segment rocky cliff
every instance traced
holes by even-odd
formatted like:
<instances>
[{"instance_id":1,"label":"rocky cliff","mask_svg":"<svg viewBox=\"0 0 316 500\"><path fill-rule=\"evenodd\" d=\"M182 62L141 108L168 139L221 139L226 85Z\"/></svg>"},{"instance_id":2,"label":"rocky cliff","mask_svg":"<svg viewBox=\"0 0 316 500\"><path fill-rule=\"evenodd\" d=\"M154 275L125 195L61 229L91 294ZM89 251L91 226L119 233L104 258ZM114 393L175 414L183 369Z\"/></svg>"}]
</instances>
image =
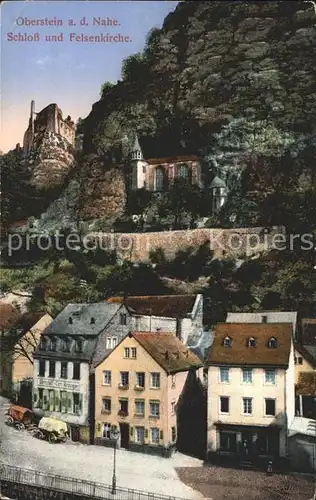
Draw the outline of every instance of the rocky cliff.
<instances>
[{"instance_id":1,"label":"rocky cliff","mask_svg":"<svg viewBox=\"0 0 316 500\"><path fill-rule=\"evenodd\" d=\"M227 167L243 167L249 153L270 158L279 157L290 150L292 158L298 158L294 176L298 177L304 169L312 170L310 149L312 141L315 153L315 130L316 94L314 84L316 80L315 47L316 43L315 8L313 2L277 2L233 1L192 2L179 2L174 12L167 16L161 30L155 29L149 34L144 51L125 60L122 67L122 80L116 85L104 85L102 99L93 105L92 110L85 122L85 135L84 146L87 151L96 151L101 145L116 146L124 134L137 130L140 135L161 135L169 145L180 143L189 151L202 155L213 170L218 168L226 174Z\"/></svg>"}]
</instances>

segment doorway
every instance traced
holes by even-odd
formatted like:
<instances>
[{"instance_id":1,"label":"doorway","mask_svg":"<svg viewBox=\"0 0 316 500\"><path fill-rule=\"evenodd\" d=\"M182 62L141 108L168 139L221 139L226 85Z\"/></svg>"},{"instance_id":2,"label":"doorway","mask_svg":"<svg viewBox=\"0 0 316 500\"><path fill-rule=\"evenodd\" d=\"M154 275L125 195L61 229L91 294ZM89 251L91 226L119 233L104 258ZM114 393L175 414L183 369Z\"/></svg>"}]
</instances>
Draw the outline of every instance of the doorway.
<instances>
[{"instance_id":1,"label":"doorway","mask_svg":"<svg viewBox=\"0 0 316 500\"><path fill-rule=\"evenodd\" d=\"M242 432L242 454L246 456L248 456L252 454L252 432L248 431L249 432L245 431L246 432Z\"/></svg>"},{"instance_id":2,"label":"doorway","mask_svg":"<svg viewBox=\"0 0 316 500\"><path fill-rule=\"evenodd\" d=\"M129 448L129 424L124 423L120 423L120 435L121 447L127 449Z\"/></svg>"},{"instance_id":3,"label":"doorway","mask_svg":"<svg viewBox=\"0 0 316 500\"><path fill-rule=\"evenodd\" d=\"M79 427L75 426L71 426L71 440L75 442L79 442L80 438L80 431Z\"/></svg>"}]
</instances>

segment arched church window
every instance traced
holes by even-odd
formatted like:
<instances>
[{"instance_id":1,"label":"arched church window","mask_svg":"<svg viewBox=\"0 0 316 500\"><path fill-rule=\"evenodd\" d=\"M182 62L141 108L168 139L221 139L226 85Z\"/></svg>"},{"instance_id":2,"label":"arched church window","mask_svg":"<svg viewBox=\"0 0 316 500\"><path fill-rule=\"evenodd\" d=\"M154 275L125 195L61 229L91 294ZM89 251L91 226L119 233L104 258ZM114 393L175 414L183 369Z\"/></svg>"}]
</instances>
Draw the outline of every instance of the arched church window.
<instances>
[{"instance_id":1,"label":"arched church window","mask_svg":"<svg viewBox=\"0 0 316 500\"><path fill-rule=\"evenodd\" d=\"M189 167L187 165L183 164L184 165L180 165L178 169L178 176L179 178L187 180L189 177Z\"/></svg>"},{"instance_id":2,"label":"arched church window","mask_svg":"<svg viewBox=\"0 0 316 500\"><path fill-rule=\"evenodd\" d=\"M165 180L164 171L162 167L157 167L155 171L155 190L158 191L163 191L165 182L164 182Z\"/></svg>"}]
</instances>

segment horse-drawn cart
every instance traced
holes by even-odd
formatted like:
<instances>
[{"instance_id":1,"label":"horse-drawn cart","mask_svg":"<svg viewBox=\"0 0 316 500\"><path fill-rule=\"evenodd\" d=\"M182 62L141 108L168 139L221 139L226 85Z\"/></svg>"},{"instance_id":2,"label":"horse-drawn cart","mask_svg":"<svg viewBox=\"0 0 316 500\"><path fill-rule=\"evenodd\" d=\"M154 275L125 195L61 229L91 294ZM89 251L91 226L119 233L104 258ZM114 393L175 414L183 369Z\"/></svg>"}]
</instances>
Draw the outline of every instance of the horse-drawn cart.
<instances>
[{"instance_id":1,"label":"horse-drawn cart","mask_svg":"<svg viewBox=\"0 0 316 500\"><path fill-rule=\"evenodd\" d=\"M42 417L39 422L38 427L32 434L36 437L40 439L47 440L51 443L62 442L66 442L69 436L67 424L64 422L51 417Z\"/></svg>"},{"instance_id":2,"label":"horse-drawn cart","mask_svg":"<svg viewBox=\"0 0 316 500\"><path fill-rule=\"evenodd\" d=\"M7 425L13 426L19 430L27 429L29 432L37 428L34 422L34 413L30 409L20 406L11 404L6 414L6 421Z\"/></svg>"}]
</instances>

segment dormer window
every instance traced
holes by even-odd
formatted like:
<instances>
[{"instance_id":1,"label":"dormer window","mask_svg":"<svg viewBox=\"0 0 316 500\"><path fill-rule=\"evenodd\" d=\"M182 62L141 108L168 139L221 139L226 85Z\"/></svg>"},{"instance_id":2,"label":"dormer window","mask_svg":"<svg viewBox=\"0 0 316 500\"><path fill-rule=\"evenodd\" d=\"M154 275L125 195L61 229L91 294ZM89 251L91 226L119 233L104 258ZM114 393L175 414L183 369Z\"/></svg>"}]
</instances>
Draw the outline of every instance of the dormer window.
<instances>
[{"instance_id":1,"label":"dormer window","mask_svg":"<svg viewBox=\"0 0 316 500\"><path fill-rule=\"evenodd\" d=\"M231 347L232 345L232 340L231 338L227 336L226 338L225 336L223 343L224 347Z\"/></svg>"},{"instance_id":2,"label":"dormer window","mask_svg":"<svg viewBox=\"0 0 316 500\"><path fill-rule=\"evenodd\" d=\"M248 339L248 347L256 347L256 340L252 337Z\"/></svg>"},{"instance_id":3,"label":"dormer window","mask_svg":"<svg viewBox=\"0 0 316 500\"><path fill-rule=\"evenodd\" d=\"M268 348L277 348L278 342L277 344L277 339L275 337L271 337L268 341L268 345L267 343Z\"/></svg>"},{"instance_id":4,"label":"dormer window","mask_svg":"<svg viewBox=\"0 0 316 500\"><path fill-rule=\"evenodd\" d=\"M68 339L64 339L63 341L62 348L63 352L70 352L70 340Z\"/></svg>"},{"instance_id":5,"label":"dormer window","mask_svg":"<svg viewBox=\"0 0 316 500\"><path fill-rule=\"evenodd\" d=\"M40 349L42 350L46 350L47 348L47 339L46 337L42 337L40 343Z\"/></svg>"},{"instance_id":6,"label":"dormer window","mask_svg":"<svg viewBox=\"0 0 316 500\"><path fill-rule=\"evenodd\" d=\"M78 353L82 353L83 347L83 343L82 339L78 339L76 342L75 347L75 352Z\"/></svg>"},{"instance_id":7,"label":"dormer window","mask_svg":"<svg viewBox=\"0 0 316 500\"><path fill-rule=\"evenodd\" d=\"M72 317L69 317L68 322L69 324L73 324L73 320Z\"/></svg>"},{"instance_id":8,"label":"dormer window","mask_svg":"<svg viewBox=\"0 0 316 500\"><path fill-rule=\"evenodd\" d=\"M56 351L57 347L57 340L56 338L52 338L50 344L50 350L54 352Z\"/></svg>"},{"instance_id":9,"label":"dormer window","mask_svg":"<svg viewBox=\"0 0 316 500\"><path fill-rule=\"evenodd\" d=\"M95 324L95 318L93 317L91 317L90 324Z\"/></svg>"},{"instance_id":10,"label":"dormer window","mask_svg":"<svg viewBox=\"0 0 316 500\"><path fill-rule=\"evenodd\" d=\"M265 315L263 315L262 318L262 323L265 323L266 324L268 320L268 317Z\"/></svg>"}]
</instances>

